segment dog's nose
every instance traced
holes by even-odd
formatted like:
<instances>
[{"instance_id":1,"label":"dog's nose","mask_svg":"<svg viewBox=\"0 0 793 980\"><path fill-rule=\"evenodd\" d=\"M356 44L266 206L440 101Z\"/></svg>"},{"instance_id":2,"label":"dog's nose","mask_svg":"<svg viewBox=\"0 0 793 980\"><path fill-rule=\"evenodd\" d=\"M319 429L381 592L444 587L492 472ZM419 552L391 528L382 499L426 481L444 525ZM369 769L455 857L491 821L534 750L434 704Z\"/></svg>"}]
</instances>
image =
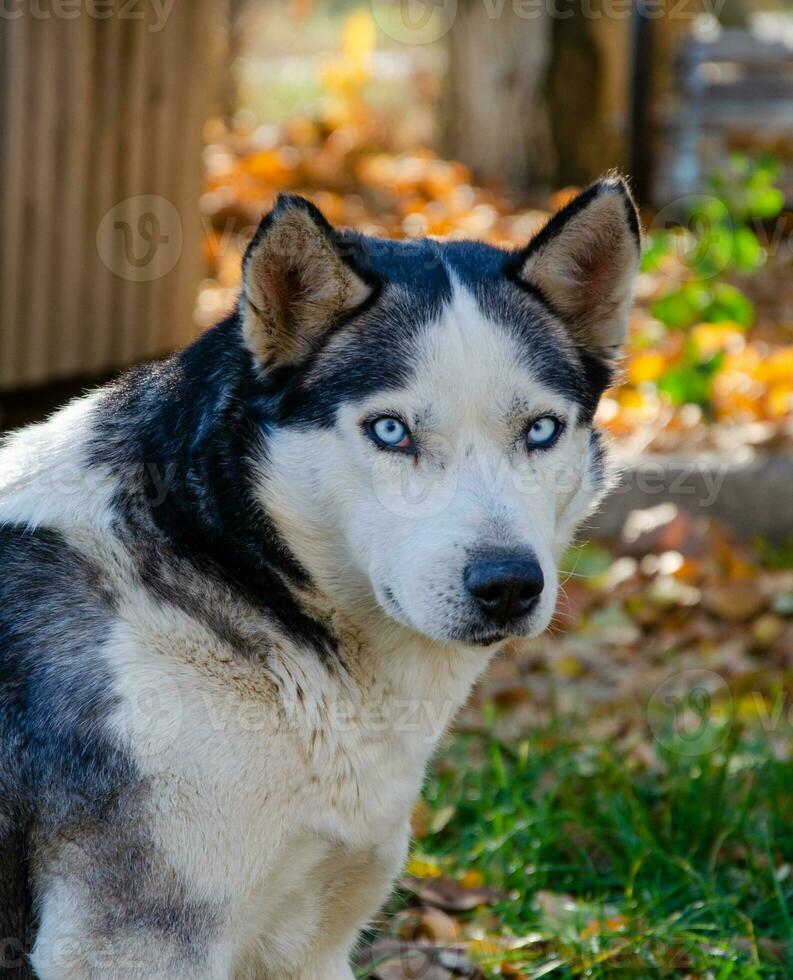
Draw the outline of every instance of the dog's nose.
<instances>
[{"instance_id":1,"label":"dog's nose","mask_svg":"<svg viewBox=\"0 0 793 980\"><path fill-rule=\"evenodd\" d=\"M544 577L538 561L531 552L515 555L483 557L472 562L465 570L464 579L466 587L481 611L487 618L502 626L527 614L536 604L544 586Z\"/></svg>"}]
</instances>

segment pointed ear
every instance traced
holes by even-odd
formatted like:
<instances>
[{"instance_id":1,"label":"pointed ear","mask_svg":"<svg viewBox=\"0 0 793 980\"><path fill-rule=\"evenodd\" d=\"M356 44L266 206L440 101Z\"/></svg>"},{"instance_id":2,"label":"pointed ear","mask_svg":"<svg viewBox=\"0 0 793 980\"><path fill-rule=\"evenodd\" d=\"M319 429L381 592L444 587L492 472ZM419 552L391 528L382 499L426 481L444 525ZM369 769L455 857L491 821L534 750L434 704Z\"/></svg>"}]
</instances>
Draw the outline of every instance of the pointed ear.
<instances>
[{"instance_id":1,"label":"pointed ear","mask_svg":"<svg viewBox=\"0 0 793 980\"><path fill-rule=\"evenodd\" d=\"M517 258L512 271L525 286L538 292L561 318L579 345L602 360L611 361L617 357L626 337L635 275L638 270L641 251L640 225L635 205L625 182L619 176L599 181L579 195L553 216Z\"/></svg>"},{"instance_id":2,"label":"pointed ear","mask_svg":"<svg viewBox=\"0 0 793 980\"><path fill-rule=\"evenodd\" d=\"M295 363L308 354L317 340L338 318L362 305L373 293L374 285L353 267L352 259L343 257L338 235L315 206L298 195L280 195L273 210L262 221L243 258L243 286L241 309L245 341L257 360L264 365L285 365Z\"/></svg>"}]
</instances>

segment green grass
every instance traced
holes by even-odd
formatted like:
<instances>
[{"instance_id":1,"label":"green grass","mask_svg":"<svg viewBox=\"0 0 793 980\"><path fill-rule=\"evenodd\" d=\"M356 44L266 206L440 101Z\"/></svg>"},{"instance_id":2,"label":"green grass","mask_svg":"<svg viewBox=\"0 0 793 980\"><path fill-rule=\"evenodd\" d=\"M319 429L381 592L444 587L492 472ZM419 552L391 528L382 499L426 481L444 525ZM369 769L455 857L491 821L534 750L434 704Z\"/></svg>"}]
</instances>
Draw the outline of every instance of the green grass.
<instances>
[{"instance_id":1,"label":"green grass","mask_svg":"<svg viewBox=\"0 0 793 980\"><path fill-rule=\"evenodd\" d=\"M679 754L673 741L656 747L658 764L625 757L614 747L576 737L574 725L558 726L509 747L487 736L459 737L439 760L425 795L432 809L451 817L442 829L421 841L417 852L438 862L449 875L479 870L486 884L511 892L513 898L479 915L485 930L529 940L505 958L526 977L711 977L720 980L793 977L793 766L776 758L762 732L747 735L735 727L716 750L703 755ZM487 976L498 976L501 954L483 962Z\"/></svg>"}]
</instances>

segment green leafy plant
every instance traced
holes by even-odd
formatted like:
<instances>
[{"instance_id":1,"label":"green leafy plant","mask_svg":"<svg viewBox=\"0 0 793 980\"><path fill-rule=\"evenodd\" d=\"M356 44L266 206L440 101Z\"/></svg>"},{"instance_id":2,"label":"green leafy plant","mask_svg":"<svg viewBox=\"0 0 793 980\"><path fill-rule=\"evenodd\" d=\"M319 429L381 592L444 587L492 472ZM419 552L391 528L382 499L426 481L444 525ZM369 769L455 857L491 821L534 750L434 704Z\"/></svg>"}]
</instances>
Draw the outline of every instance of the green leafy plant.
<instances>
[{"instance_id":1,"label":"green leafy plant","mask_svg":"<svg viewBox=\"0 0 793 980\"><path fill-rule=\"evenodd\" d=\"M771 157L755 159L736 154L731 156L725 169L709 177L707 194L695 195L686 200L685 223L677 227L652 230L643 259L644 271L657 271L672 251L681 258L686 269L685 281L665 292L651 307L652 316L670 331L688 331L698 323L727 323L745 331L754 323L755 311L751 300L732 279L751 274L764 263L767 254L757 234L760 224L776 217L784 205L784 196L776 185L781 165ZM707 410L710 404L713 380L723 361L723 353L715 350L705 355L688 339L682 346L680 356L659 381L657 387L674 404L695 403Z\"/></svg>"}]
</instances>

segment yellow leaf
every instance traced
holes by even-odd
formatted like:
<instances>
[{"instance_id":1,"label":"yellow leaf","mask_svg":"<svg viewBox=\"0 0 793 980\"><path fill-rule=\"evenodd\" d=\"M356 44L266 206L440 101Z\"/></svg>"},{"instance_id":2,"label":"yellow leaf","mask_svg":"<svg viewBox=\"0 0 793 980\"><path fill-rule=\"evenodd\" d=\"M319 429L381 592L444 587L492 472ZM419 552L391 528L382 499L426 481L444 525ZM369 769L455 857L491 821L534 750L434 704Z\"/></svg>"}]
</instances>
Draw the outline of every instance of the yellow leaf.
<instances>
[{"instance_id":1,"label":"yellow leaf","mask_svg":"<svg viewBox=\"0 0 793 980\"><path fill-rule=\"evenodd\" d=\"M439 866L433 862L417 857L411 857L406 864L406 873L415 877L424 878L431 878L440 877L442 872Z\"/></svg>"},{"instance_id":2,"label":"yellow leaf","mask_svg":"<svg viewBox=\"0 0 793 980\"><path fill-rule=\"evenodd\" d=\"M788 382L787 386L778 385L769 390L768 401L769 414L773 417L784 417L793 413L793 389Z\"/></svg>"},{"instance_id":3,"label":"yellow leaf","mask_svg":"<svg viewBox=\"0 0 793 980\"><path fill-rule=\"evenodd\" d=\"M350 59L360 63L365 62L375 48L376 40L376 30L374 20L368 11L361 9L352 13L346 20L342 29L342 51Z\"/></svg>"},{"instance_id":4,"label":"yellow leaf","mask_svg":"<svg viewBox=\"0 0 793 980\"><path fill-rule=\"evenodd\" d=\"M583 665L579 659L572 656L568 655L560 658L553 664L553 669L555 674L563 678L574 679L580 676L583 672Z\"/></svg>"},{"instance_id":5,"label":"yellow leaf","mask_svg":"<svg viewBox=\"0 0 793 980\"><path fill-rule=\"evenodd\" d=\"M666 359L658 352L644 352L634 356L631 360L628 369L629 380L631 384L636 385L657 380L663 374L666 367Z\"/></svg>"},{"instance_id":6,"label":"yellow leaf","mask_svg":"<svg viewBox=\"0 0 793 980\"><path fill-rule=\"evenodd\" d=\"M496 942L490 939L483 938L472 940L468 945L468 951L471 956L475 958L483 958L500 954L503 948Z\"/></svg>"},{"instance_id":7,"label":"yellow leaf","mask_svg":"<svg viewBox=\"0 0 793 980\"><path fill-rule=\"evenodd\" d=\"M756 372L757 379L766 384L771 385L789 386L793 381L793 346L783 348L774 352L758 364Z\"/></svg>"},{"instance_id":8,"label":"yellow leaf","mask_svg":"<svg viewBox=\"0 0 793 980\"><path fill-rule=\"evenodd\" d=\"M708 359L721 352L740 350L744 344L744 338L742 330L734 324L729 322L721 323L700 323L694 326L691 331L691 337L698 355L703 360Z\"/></svg>"}]
</instances>

